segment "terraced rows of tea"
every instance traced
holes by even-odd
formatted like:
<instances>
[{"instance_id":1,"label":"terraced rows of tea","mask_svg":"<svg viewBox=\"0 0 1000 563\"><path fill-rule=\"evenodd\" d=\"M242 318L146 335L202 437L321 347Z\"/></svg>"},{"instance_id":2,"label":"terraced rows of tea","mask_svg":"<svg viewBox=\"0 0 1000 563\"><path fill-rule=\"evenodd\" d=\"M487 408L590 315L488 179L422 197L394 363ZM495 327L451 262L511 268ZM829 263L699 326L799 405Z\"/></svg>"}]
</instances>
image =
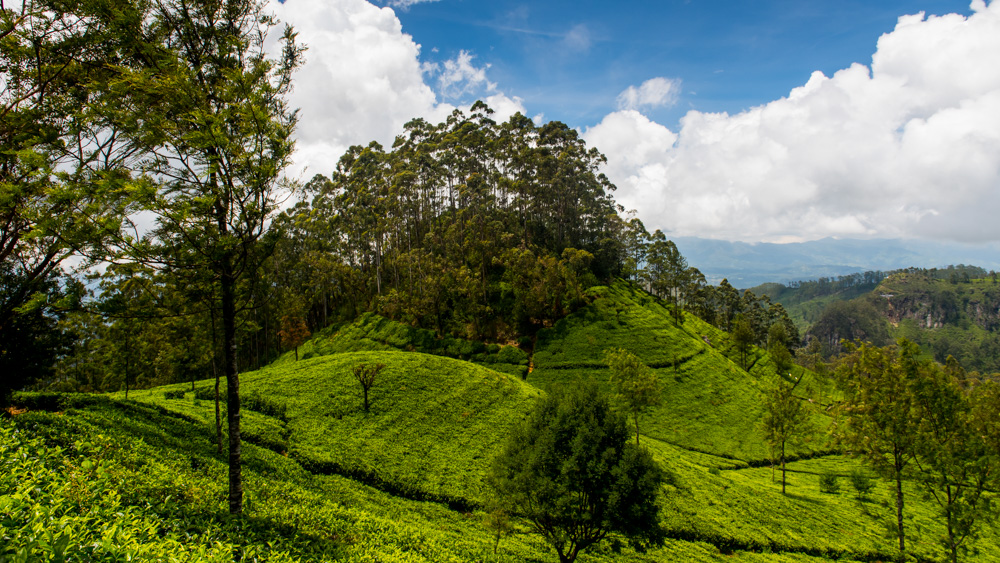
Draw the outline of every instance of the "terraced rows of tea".
<instances>
[{"instance_id":1,"label":"terraced rows of tea","mask_svg":"<svg viewBox=\"0 0 1000 563\"><path fill-rule=\"evenodd\" d=\"M0 423L0 480L19 494L0 498L0 532L11 547L0 549L0 560L21 561L59 543L91 546L76 560L335 561L421 562L426 561L557 561L555 553L524 523L514 520L512 533L498 539L485 524L488 497L482 478L509 432L555 384L571 385L589 377L607 385L604 350L615 346L632 351L654 369L663 387L663 404L640 418L641 443L670 475L659 507L667 537L665 545L641 552L614 540L580 556L580 561L723 561L752 562L889 561L896 553L885 528L894 516L889 484L881 481L866 498L857 498L847 476L862 467L858 461L836 454L825 430L830 423L813 373L796 368L798 398L813 405L814 437L793 450L798 460L788 465L788 494L783 496L759 428L761 392L776 375L766 353L754 350L749 371L738 367L728 335L690 316L676 325L665 305L624 283L592 290L590 303L537 335L532 354L515 346L429 339L427 334L371 314L318 335L301 348L298 362L288 355L263 370L242 374L246 517L235 521L226 514L226 458L216 450L214 380L183 384L108 396L24 394L19 399L29 410ZM936 506L907 483L910 547L918 560L943 560ZM362 363L385 365L370 393L370 409L365 411L352 368ZM1000 560L997 529L990 527L968 547L977 560ZM822 475L836 475L838 492L820 491Z\"/></svg>"}]
</instances>

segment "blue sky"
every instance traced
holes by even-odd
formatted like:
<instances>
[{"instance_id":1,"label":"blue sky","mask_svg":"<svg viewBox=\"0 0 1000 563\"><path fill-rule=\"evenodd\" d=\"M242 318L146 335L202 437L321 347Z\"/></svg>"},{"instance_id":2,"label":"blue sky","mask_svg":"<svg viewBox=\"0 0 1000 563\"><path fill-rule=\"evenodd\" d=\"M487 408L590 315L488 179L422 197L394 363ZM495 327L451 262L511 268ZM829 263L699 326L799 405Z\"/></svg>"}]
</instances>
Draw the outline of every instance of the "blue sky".
<instances>
[{"instance_id":1,"label":"blue sky","mask_svg":"<svg viewBox=\"0 0 1000 563\"><path fill-rule=\"evenodd\" d=\"M980 0L706 2L670 0L659 2L405 0L271 0L277 18L293 25L309 48L291 102L302 110L293 175L330 174L347 146L374 141L389 145L408 120L419 116L435 122L481 98L503 119L517 111L540 121L563 120L608 157L603 171L618 187L615 198L652 228L671 234L753 242L799 242L827 237L928 239L971 242L1000 241L1000 77L1000 2Z\"/></svg>"},{"instance_id":2,"label":"blue sky","mask_svg":"<svg viewBox=\"0 0 1000 563\"><path fill-rule=\"evenodd\" d=\"M787 95L792 88L802 85L816 69L829 76L855 62L870 64L878 36L893 30L899 16L924 11L930 14L970 13L968 2L919 0L899 1L824 1L718 2L671 0L661 2L555 1L534 2L508 1L442 0L411 5L396 12L404 31L422 46L421 59L433 63L455 58L463 50L473 55L475 65L489 65L489 78L508 94L522 97L527 110L579 127L596 124L605 114L616 109L616 96L629 86L659 75L681 80L682 89L676 106L653 109L647 116L670 127L690 109L734 113Z\"/></svg>"}]
</instances>

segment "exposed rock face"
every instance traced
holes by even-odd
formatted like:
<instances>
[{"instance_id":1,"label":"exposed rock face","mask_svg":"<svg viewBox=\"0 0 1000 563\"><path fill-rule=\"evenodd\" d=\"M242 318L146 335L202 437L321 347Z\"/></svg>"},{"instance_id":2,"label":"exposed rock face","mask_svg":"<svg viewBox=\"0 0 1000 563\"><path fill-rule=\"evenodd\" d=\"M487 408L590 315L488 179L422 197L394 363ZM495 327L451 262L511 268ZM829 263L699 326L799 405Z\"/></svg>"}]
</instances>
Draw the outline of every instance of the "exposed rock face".
<instances>
[{"instance_id":1,"label":"exposed rock face","mask_svg":"<svg viewBox=\"0 0 1000 563\"><path fill-rule=\"evenodd\" d=\"M989 331L1000 328L1000 285L991 282L979 283L951 283L940 280L929 280L926 275L903 273L893 275L884 281L874 293L879 297L877 303L886 318L896 327L903 319L911 319L922 329L937 329L952 324L971 323Z\"/></svg>"}]
</instances>

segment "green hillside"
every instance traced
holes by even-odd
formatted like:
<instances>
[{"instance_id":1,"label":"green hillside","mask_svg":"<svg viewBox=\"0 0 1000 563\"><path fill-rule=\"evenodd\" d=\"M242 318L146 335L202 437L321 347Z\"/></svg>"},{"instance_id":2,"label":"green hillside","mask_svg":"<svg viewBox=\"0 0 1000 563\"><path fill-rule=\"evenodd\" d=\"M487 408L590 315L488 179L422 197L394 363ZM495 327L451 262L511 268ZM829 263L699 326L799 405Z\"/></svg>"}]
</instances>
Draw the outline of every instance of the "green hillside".
<instances>
[{"instance_id":1,"label":"green hillside","mask_svg":"<svg viewBox=\"0 0 1000 563\"><path fill-rule=\"evenodd\" d=\"M348 475L410 497L453 501L462 505L481 501L481 479L486 467L510 428L529 412L540 392L515 377L456 360L419 353L385 352L350 352L280 364L241 376L241 391L248 399L245 420L247 439L285 453L317 472ZM193 394L185 383L130 394L130 398L183 413L205 423L214 423L214 402L197 398L215 396L207 383L197 385ZM363 411L361 389L350 370L361 363L383 363L387 365L372 388L370 412ZM167 399L182 391L182 397ZM266 415L280 412L280 417Z\"/></svg>"},{"instance_id":2,"label":"green hillside","mask_svg":"<svg viewBox=\"0 0 1000 563\"><path fill-rule=\"evenodd\" d=\"M849 300L841 301L822 297L800 304L821 311L809 328L808 334L818 339L828 355L837 353L840 339L860 339L886 345L903 336L920 345L925 355L943 363L951 354L967 369L988 373L1000 372L1000 337L995 333L1000 326L1000 285L991 277L975 278L971 274L983 274L982 269L970 265L940 269L899 271L887 276L875 287Z\"/></svg>"},{"instance_id":3,"label":"green hillside","mask_svg":"<svg viewBox=\"0 0 1000 563\"><path fill-rule=\"evenodd\" d=\"M18 400L28 411L0 421L0 516L0 561L62 560L113 561L212 561L555 562L551 549L521 521L498 543L487 527L483 475L508 432L555 383L570 384L584 378L608 381L602 351L613 346L632 350L653 368L664 386L664 404L640 419L642 445L669 474L660 505L666 543L642 554L612 540L581 556L580 561L800 562L893 560L895 550L885 531L894 511L890 483L881 481L864 502L856 499L848 478L860 462L827 452L826 411L815 407L812 439L793 450L801 459L789 464L788 495L781 495L759 427L761 392L776 376L768 355L753 349L748 372L739 368L728 335L688 315L677 327L663 303L623 282L590 290L587 305L538 333L527 379L495 371L469 361L415 351L448 349L403 325L370 315L312 339L312 357L296 361L287 357L267 368L242 375L246 504L244 518L233 519L226 513L226 459L215 448L214 381L180 384L110 395L22 395ZM919 561L943 561L939 510L914 484L906 483L908 544ZM387 365L371 391L371 411L365 413L351 367L374 361ZM980 560L1000 559L996 528L990 527L969 547ZM796 391L802 401L816 400L814 374L796 368L791 377L804 379ZM820 476L837 475L840 492L821 492Z\"/></svg>"},{"instance_id":4,"label":"green hillside","mask_svg":"<svg viewBox=\"0 0 1000 563\"><path fill-rule=\"evenodd\" d=\"M732 360L736 355L728 334L691 315L686 315L683 323L676 326L666 306L651 296L624 283L616 283L611 287L592 288L593 302L538 334L529 382L544 389L554 383L570 383L579 378L591 377L604 383L608 378L607 364L603 360L604 351L615 347L630 350L655 370L663 387L663 405L645 416L641 429L652 438L694 450L743 461L767 460L769 453L756 428L762 414L759 398L764 388L776 376L769 357L757 348L751 353L749 373ZM814 375L795 366L792 376L805 378L796 391L804 398L814 397ZM826 447L823 439L796 450L803 453ZM824 429L828 423L827 418L817 413L817 426Z\"/></svg>"}]
</instances>

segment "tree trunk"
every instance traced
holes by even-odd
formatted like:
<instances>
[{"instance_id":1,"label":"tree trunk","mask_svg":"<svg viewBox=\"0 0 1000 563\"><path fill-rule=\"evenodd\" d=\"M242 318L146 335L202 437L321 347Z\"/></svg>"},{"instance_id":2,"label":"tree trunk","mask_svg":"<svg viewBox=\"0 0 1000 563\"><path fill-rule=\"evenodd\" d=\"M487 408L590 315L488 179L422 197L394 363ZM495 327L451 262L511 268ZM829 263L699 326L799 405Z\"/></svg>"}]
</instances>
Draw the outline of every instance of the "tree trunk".
<instances>
[{"instance_id":1,"label":"tree trunk","mask_svg":"<svg viewBox=\"0 0 1000 563\"><path fill-rule=\"evenodd\" d=\"M958 563L957 550L958 546L955 536L953 507L955 502L951 485L950 484L946 486L947 503L946 511L948 536L950 552L950 559L951 563Z\"/></svg>"},{"instance_id":2,"label":"tree trunk","mask_svg":"<svg viewBox=\"0 0 1000 563\"><path fill-rule=\"evenodd\" d=\"M217 452L221 455L224 449L223 444L220 397L220 377L217 368L217 354L218 350L217 339L217 334L215 320L214 301L210 310L212 329L212 368L215 381L214 395L215 403L216 434Z\"/></svg>"},{"instance_id":3,"label":"tree trunk","mask_svg":"<svg viewBox=\"0 0 1000 563\"><path fill-rule=\"evenodd\" d=\"M904 503L902 484L902 472L903 466L901 456L898 450L894 453L894 465L896 486L897 530L899 545L899 562L905 561L905 538L903 517Z\"/></svg>"},{"instance_id":4,"label":"tree trunk","mask_svg":"<svg viewBox=\"0 0 1000 563\"><path fill-rule=\"evenodd\" d=\"M782 494L785 495L786 493L786 471L785 448L785 443L783 440L781 450L781 459L782 481Z\"/></svg>"},{"instance_id":5,"label":"tree trunk","mask_svg":"<svg viewBox=\"0 0 1000 563\"><path fill-rule=\"evenodd\" d=\"M639 432L638 417L638 413L635 413L634 417L636 433L636 442L637 448L639 445Z\"/></svg>"},{"instance_id":6,"label":"tree trunk","mask_svg":"<svg viewBox=\"0 0 1000 563\"><path fill-rule=\"evenodd\" d=\"M238 515L242 514L243 504L243 491L241 469L241 450L239 377L237 359L235 291L236 282L232 266L231 257L227 256L222 264L221 289L224 336L225 368L227 384L227 418L229 434L229 514Z\"/></svg>"}]
</instances>

